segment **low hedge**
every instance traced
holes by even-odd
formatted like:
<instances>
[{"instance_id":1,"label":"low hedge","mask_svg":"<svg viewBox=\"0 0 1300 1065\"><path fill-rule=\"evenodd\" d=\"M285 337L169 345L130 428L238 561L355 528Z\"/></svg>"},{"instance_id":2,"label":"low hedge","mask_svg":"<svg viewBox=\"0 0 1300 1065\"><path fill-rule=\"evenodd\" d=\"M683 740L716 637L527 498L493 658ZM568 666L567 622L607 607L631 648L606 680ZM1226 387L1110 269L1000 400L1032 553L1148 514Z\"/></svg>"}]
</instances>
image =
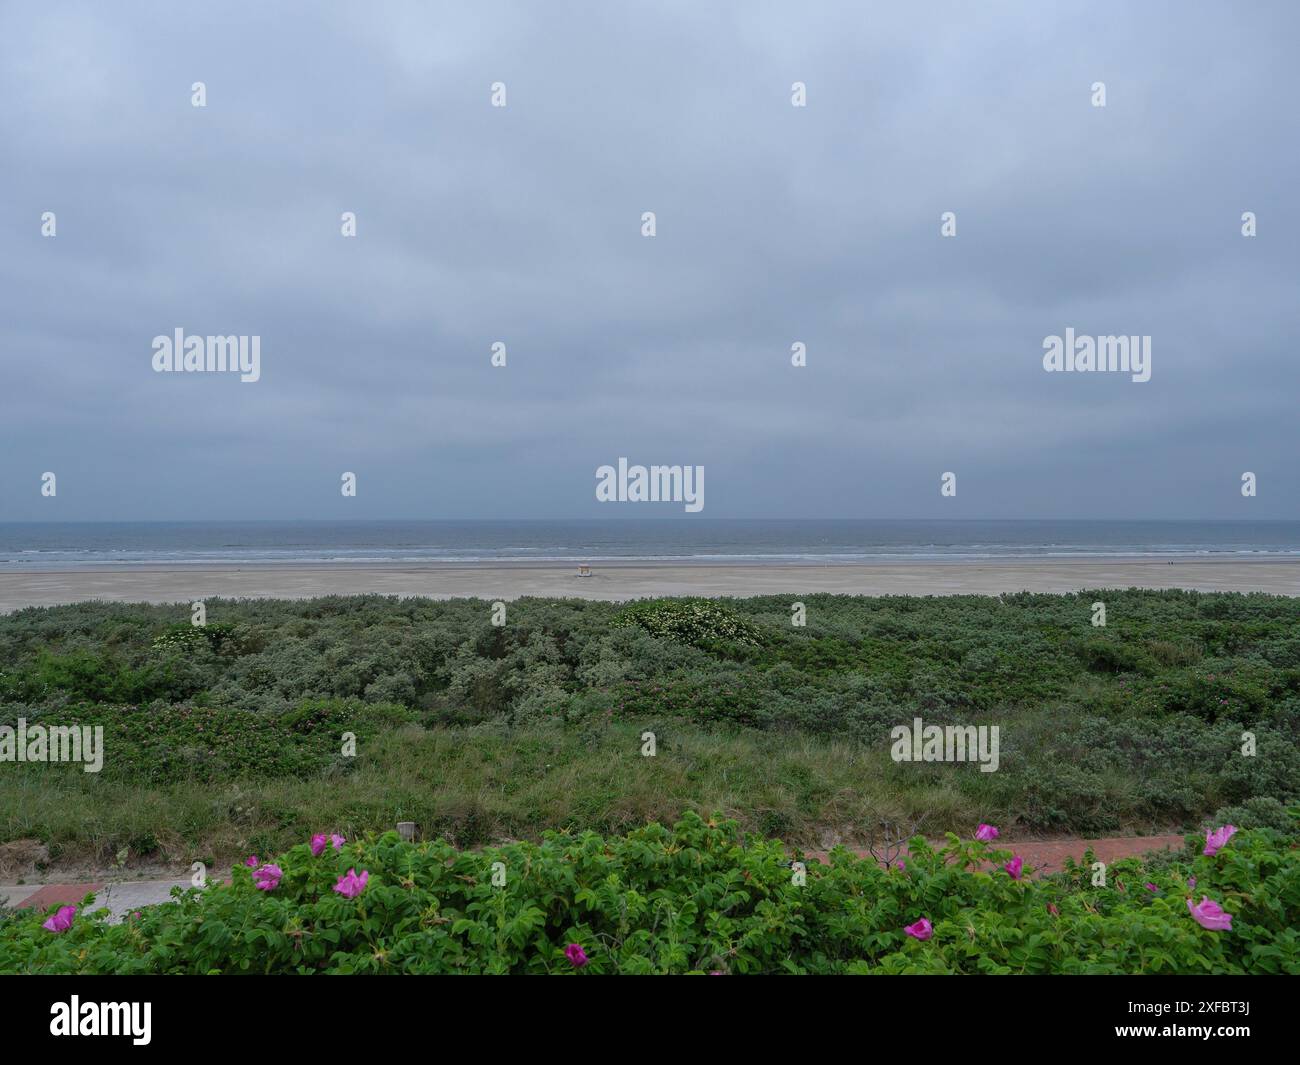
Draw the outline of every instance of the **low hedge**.
<instances>
[{"instance_id":1,"label":"low hedge","mask_svg":"<svg viewBox=\"0 0 1300 1065\"><path fill-rule=\"evenodd\" d=\"M42 927L57 911L0 917L0 972L81 973L913 973L1300 973L1300 838L1268 829L1238 832L1212 857L1193 836L1181 856L1114 862L1100 888L1088 866L1038 880L1005 871L1012 852L951 836L939 850L917 837L901 870L835 850L826 864L808 862L804 883L780 841L741 839L734 823L687 814L672 830L654 824L620 837L549 833L541 844L519 843L476 851L458 851L444 842L405 843L393 833L355 843L297 845L276 861L272 872L236 866L230 882L176 894L175 902L138 911L116 926L80 909L62 932ZM1206 897L1232 917L1228 931L1202 927L1189 908ZM363 880L365 886L351 899L337 889Z\"/></svg>"}]
</instances>

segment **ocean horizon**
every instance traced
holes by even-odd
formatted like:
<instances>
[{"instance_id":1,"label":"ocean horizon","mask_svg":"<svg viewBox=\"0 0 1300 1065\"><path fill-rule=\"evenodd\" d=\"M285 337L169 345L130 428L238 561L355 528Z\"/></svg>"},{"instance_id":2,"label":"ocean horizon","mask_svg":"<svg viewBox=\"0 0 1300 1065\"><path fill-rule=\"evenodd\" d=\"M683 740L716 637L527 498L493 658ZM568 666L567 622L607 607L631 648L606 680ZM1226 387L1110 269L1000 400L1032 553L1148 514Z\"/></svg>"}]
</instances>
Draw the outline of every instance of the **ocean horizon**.
<instances>
[{"instance_id":1,"label":"ocean horizon","mask_svg":"<svg viewBox=\"0 0 1300 1065\"><path fill-rule=\"evenodd\" d=\"M565 520L437 520L0 523L0 571L139 565L467 563L633 562L691 564L841 564L960 561L1135 558L1258 559L1300 558L1300 521L1191 520L737 519L612 519Z\"/></svg>"}]
</instances>

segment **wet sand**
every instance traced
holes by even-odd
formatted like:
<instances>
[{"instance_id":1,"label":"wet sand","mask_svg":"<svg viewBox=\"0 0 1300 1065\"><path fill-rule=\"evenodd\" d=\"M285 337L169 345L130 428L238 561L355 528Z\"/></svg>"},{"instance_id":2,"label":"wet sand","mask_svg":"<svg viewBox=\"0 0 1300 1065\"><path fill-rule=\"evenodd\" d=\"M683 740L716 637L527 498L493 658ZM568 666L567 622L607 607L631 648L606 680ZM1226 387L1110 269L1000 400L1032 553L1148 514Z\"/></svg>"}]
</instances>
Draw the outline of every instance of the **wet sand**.
<instances>
[{"instance_id":1,"label":"wet sand","mask_svg":"<svg viewBox=\"0 0 1300 1065\"><path fill-rule=\"evenodd\" d=\"M436 564L156 566L150 565L31 571L0 571L0 614L22 608L94 600L163 603L215 598L306 598L324 595L376 594L440 598L471 597L508 600L524 596L613 600L661 596L743 596L827 593L874 595L1000 594L1024 590L1055 593L1104 588L1174 588L1300 595L1300 561L1139 560L1054 560L1046 561L888 563L831 565L699 565L668 563L594 563L592 577L580 577L572 564Z\"/></svg>"}]
</instances>

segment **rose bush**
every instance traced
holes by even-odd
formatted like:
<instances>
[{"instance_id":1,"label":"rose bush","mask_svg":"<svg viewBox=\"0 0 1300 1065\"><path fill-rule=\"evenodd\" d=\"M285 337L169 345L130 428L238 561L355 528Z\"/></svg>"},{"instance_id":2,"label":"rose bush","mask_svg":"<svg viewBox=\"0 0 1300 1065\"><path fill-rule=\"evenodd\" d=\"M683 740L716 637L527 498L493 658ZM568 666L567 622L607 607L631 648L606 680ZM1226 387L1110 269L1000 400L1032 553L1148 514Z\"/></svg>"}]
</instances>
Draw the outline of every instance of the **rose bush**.
<instances>
[{"instance_id":1,"label":"rose bush","mask_svg":"<svg viewBox=\"0 0 1300 1065\"><path fill-rule=\"evenodd\" d=\"M826 863L808 862L805 884L792 874L789 853L779 841L741 838L734 823L687 814L672 830L655 824L619 837L549 833L544 841L462 852L443 842L405 843L394 834L314 850L307 840L258 871L239 863L227 883L176 894L175 902L142 910L116 926L81 908L56 932L43 925L57 913L14 912L0 919L0 973L733 973L1300 973L1300 839L1268 829L1238 831L1210 856L1201 835L1189 836L1182 855L1111 864L1106 887L1094 887L1087 865L1045 879L1007 874L1013 852L952 835L938 850L917 837L902 868L886 868L837 849Z\"/></svg>"}]
</instances>

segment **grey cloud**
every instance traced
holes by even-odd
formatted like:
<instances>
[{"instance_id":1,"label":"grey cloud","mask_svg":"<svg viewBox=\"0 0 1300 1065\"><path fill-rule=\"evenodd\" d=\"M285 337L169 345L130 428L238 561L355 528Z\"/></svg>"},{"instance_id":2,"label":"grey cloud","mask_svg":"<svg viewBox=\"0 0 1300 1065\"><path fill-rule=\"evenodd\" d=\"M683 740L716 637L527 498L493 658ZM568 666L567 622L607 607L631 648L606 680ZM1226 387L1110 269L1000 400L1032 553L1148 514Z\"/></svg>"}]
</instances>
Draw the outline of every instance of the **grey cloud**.
<instances>
[{"instance_id":1,"label":"grey cloud","mask_svg":"<svg viewBox=\"0 0 1300 1065\"><path fill-rule=\"evenodd\" d=\"M1 519L339 517L338 473L361 474L355 517L595 515L594 467L618 457L706 465L710 516L1247 517L1234 486L1242 468L1262 473L1249 517L1297 517L1297 267L1295 9L1279 2L1240 9L1208 4L525 4L9 5L0 16L0 215ZM150 340L181 325L189 332L261 334L264 378L255 385L149 371ZM1070 326L1089 332L1153 335L1152 382L1042 373L1041 338ZM958 500L939 500L938 473L953 468L962 480ZM57 503L36 491L43 470L60 472ZM359 237L338 236L341 211L358 212ZM507 82L509 107L489 108L488 85ZM492 341L508 343L508 369L487 365ZM943 210L958 212L958 238L938 237ZM1260 236L1239 236L1241 211L1258 212ZM40 238L43 210L58 212L59 237ZM809 367L789 367L792 341L808 343ZM1092 81L1107 82L1108 107L1088 106ZM207 82L209 107L188 106L194 80ZM789 107L794 80L808 83L809 107ZM658 214L655 240L639 237L641 211Z\"/></svg>"}]
</instances>

